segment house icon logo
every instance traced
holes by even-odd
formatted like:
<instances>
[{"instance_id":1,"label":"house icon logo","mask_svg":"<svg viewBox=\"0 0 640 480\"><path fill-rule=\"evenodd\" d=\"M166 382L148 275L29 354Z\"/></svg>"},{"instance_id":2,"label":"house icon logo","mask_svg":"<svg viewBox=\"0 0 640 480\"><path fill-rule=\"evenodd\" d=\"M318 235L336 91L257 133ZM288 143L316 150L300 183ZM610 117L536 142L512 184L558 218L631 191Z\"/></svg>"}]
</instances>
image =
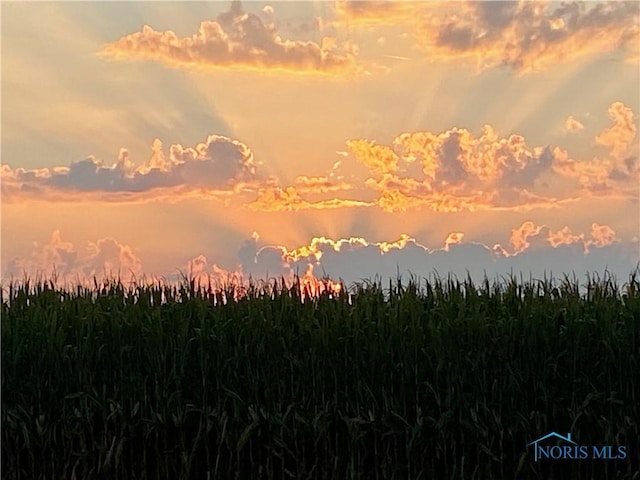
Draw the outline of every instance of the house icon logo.
<instances>
[{"instance_id":1,"label":"house icon logo","mask_svg":"<svg viewBox=\"0 0 640 480\"><path fill-rule=\"evenodd\" d=\"M539 438L528 444L528 446L534 445L534 460L537 462L539 459L539 453L544 452L543 447L539 448L539 443L551 438L555 438L567 443L571 450L571 445L577 446L577 443L571 439L571 434L567 433L566 437L563 436L555 432L552 432ZM562 449L563 452L568 450Z\"/></svg>"},{"instance_id":2,"label":"house icon logo","mask_svg":"<svg viewBox=\"0 0 640 480\"><path fill-rule=\"evenodd\" d=\"M628 458L627 446L616 446L606 445L602 446L586 445L580 445L572 439L569 432L565 437L555 432L552 432L539 438L528 444L528 447L534 445L534 462L545 459L552 460L582 460L589 459L612 460L623 460Z\"/></svg>"}]
</instances>

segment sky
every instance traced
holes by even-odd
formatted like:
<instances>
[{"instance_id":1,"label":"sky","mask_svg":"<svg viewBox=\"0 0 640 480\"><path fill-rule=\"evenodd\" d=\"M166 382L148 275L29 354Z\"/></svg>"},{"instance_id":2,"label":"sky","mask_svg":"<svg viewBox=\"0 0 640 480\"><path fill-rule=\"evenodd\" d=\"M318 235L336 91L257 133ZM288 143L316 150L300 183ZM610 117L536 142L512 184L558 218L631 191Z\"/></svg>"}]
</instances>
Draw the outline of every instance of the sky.
<instances>
[{"instance_id":1,"label":"sky","mask_svg":"<svg viewBox=\"0 0 640 480\"><path fill-rule=\"evenodd\" d=\"M453 275L477 279L515 274L533 277L614 273L623 283L640 260L640 182L638 122L640 110L640 3L519 1L375 2L337 0L272 2L1 2L1 279L53 274L69 280L116 273L124 280L175 277L179 272L220 280L304 276L311 278L331 277L348 283L378 277Z\"/></svg>"}]
</instances>

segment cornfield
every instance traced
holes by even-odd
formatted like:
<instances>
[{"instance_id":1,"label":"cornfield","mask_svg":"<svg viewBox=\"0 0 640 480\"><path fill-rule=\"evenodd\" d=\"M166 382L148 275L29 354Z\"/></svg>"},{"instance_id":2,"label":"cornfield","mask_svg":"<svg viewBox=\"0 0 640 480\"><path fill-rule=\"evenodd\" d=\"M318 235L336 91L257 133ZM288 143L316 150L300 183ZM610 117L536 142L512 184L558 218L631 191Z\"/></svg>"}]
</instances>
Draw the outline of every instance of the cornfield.
<instances>
[{"instance_id":1,"label":"cornfield","mask_svg":"<svg viewBox=\"0 0 640 480\"><path fill-rule=\"evenodd\" d=\"M588 278L584 284L569 278L524 281L512 278L478 284L451 278L386 282L374 281L309 293L300 282L290 285L281 280L215 289L187 279L180 285L153 284L125 286L117 280L97 282L91 287L61 288L46 280L13 282L2 290L2 478L9 479L289 479L507 479L640 479L640 282L637 271L621 287L610 276ZM624 445L628 456L622 460L534 460L531 442L551 431L567 433L584 445Z\"/></svg>"}]
</instances>

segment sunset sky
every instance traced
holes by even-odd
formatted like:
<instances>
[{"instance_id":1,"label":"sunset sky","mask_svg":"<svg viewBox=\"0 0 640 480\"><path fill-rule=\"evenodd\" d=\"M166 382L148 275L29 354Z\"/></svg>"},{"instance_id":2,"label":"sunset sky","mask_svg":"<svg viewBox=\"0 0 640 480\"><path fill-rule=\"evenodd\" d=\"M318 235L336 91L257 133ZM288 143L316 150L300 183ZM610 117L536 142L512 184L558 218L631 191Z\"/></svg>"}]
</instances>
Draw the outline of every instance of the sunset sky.
<instances>
[{"instance_id":1,"label":"sunset sky","mask_svg":"<svg viewBox=\"0 0 640 480\"><path fill-rule=\"evenodd\" d=\"M640 259L640 179L638 127L640 108L640 2L378 2L346 1L252 2L2 2L1 42L2 278L55 271L68 278L88 277L108 271L168 278L177 271L259 277L311 273L352 281L375 276L441 273L542 274L611 270L623 280Z\"/></svg>"}]
</instances>

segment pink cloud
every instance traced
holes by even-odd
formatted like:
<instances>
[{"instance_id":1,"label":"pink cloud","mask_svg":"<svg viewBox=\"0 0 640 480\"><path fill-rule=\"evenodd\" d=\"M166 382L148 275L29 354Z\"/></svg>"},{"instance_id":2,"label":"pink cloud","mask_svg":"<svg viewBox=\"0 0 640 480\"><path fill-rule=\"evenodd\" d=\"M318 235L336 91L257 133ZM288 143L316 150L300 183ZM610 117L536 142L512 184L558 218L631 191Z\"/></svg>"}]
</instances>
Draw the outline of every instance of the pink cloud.
<instances>
[{"instance_id":1,"label":"pink cloud","mask_svg":"<svg viewBox=\"0 0 640 480\"><path fill-rule=\"evenodd\" d=\"M55 271L61 284L73 283L80 279L88 280L95 276L101 279L104 275L111 276L119 275L122 280L128 282L143 275L143 264L131 246L122 243L112 238L103 238L93 242L89 242L84 249L78 248L70 242L62 240L60 230L55 230L46 244L34 243L34 248L30 256L13 258L5 264L2 274L3 278L12 277L19 279L26 275L32 278L42 275L49 278Z\"/></svg>"}]
</instances>

